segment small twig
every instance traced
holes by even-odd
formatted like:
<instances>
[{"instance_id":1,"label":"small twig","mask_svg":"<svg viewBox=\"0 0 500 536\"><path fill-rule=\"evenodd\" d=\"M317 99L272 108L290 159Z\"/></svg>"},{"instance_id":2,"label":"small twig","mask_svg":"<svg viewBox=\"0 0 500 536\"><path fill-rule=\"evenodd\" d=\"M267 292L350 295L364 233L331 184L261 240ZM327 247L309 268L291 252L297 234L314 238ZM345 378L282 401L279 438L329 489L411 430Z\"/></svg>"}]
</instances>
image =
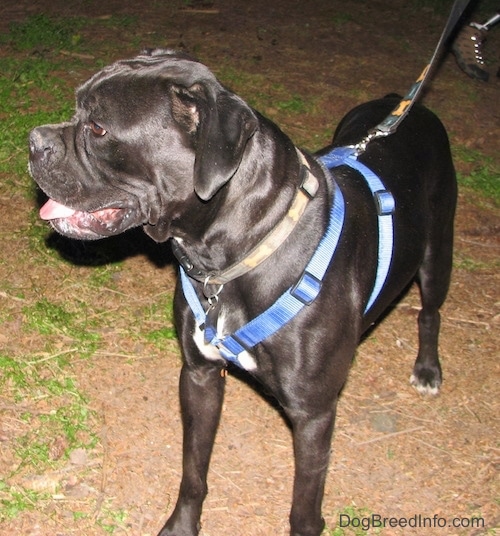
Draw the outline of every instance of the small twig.
<instances>
[{"instance_id":1,"label":"small twig","mask_svg":"<svg viewBox=\"0 0 500 536\"><path fill-rule=\"evenodd\" d=\"M108 475L109 450L107 429L106 418L106 411L103 403L103 425L102 429L101 442L103 449L103 453L101 471L101 480L100 484L99 495L97 499L95 508L94 513L94 517L95 521L99 517L102 507L104 501Z\"/></svg>"},{"instance_id":2,"label":"small twig","mask_svg":"<svg viewBox=\"0 0 500 536\"><path fill-rule=\"evenodd\" d=\"M119 295L120 296L128 298L131 298L131 296L127 294L116 290L108 287L103 287L99 290ZM142 301L142 298L141 299Z\"/></svg>"},{"instance_id":3,"label":"small twig","mask_svg":"<svg viewBox=\"0 0 500 536\"><path fill-rule=\"evenodd\" d=\"M401 302L403 303L397 303L394 308L409 309L418 312L421 310L421 306L416 306L409 304L405 302Z\"/></svg>"},{"instance_id":4,"label":"small twig","mask_svg":"<svg viewBox=\"0 0 500 536\"><path fill-rule=\"evenodd\" d=\"M186 13L201 14L219 14L220 10L218 9L204 8L197 8L183 7L178 10Z\"/></svg>"},{"instance_id":5,"label":"small twig","mask_svg":"<svg viewBox=\"0 0 500 536\"><path fill-rule=\"evenodd\" d=\"M472 240L468 240L463 238L459 238L459 242L460 241L464 243L470 244L483 247L492 248L500 248L500 245L496 244L487 244Z\"/></svg>"},{"instance_id":6,"label":"small twig","mask_svg":"<svg viewBox=\"0 0 500 536\"><path fill-rule=\"evenodd\" d=\"M80 59L86 59L91 60L96 59L94 55L72 52L64 50L62 50L59 52L63 55Z\"/></svg>"},{"instance_id":7,"label":"small twig","mask_svg":"<svg viewBox=\"0 0 500 536\"><path fill-rule=\"evenodd\" d=\"M357 444L354 438L348 435L347 433L343 432L338 432L338 435L340 435L346 438L352 442Z\"/></svg>"},{"instance_id":8,"label":"small twig","mask_svg":"<svg viewBox=\"0 0 500 536\"><path fill-rule=\"evenodd\" d=\"M479 416L471 409L470 409L468 405L464 405L461 407L465 407L465 408L479 423L483 423L482 422Z\"/></svg>"},{"instance_id":9,"label":"small twig","mask_svg":"<svg viewBox=\"0 0 500 536\"><path fill-rule=\"evenodd\" d=\"M394 332L394 333L396 340L396 345L401 348L404 348L413 352L417 351L415 347L410 344L405 340L399 337L398 337L396 332Z\"/></svg>"},{"instance_id":10,"label":"small twig","mask_svg":"<svg viewBox=\"0 0 500 536\"><path fill-rule=\"evenodd\" d=\"M28 412L34 414L42 414L47 412L37 411L31 409L31 406L26 406L11 404L0 404L0 412L4 411L21 412Z\"/></svg>"},{"instance_id":11,"label":"small twig","mask_svg":"<svg viewBox=\"0 0 500 536\"><path fill-rule=\"evenodd\" d=\"M401 435L410 433L421 430L425 427L422 426L412 428L396 432L389 433L381 435L366 441L356 443L357 446L362 446L383 440L389 439L393 437Z\"/></svg>"},{"instance_id":12,"label":"small twig","mask_svg":"<svg viewBox=\"0 0 500 536\"><path fill-rule=\"evenodd\" d=\"M35 360L26 362L27 365L34 365L51 360L52 360L63 355L64 355L72 353L79 351L75 348L73 348L53 354L45 356L45 357Z\"/></svg>"},{"instance_id":13,"label":"small twig","mask_svg":"<svg viewBox=\"0 0 500 536\"><path fill-rule=\"evenodd\" d=\"M214 469L212 467L211 471L218 476L223 479L227 481L235 487L238 491L242 492L243 490L235 483L228 477L223 475Z\"/></svg>"},{"instance_id":14,"label":"small twig","mask_svg":"<svg viewBox=\"0 0 500 536\"><path fill-rule=\"evenodd\" d=\"M393 412L394 411L400 415L407 417L408 417L413 420L416 420L421 422L430 423L434 424L436 422L435 419L428 419L417 417L415 415L407 413L402 411L397 408L393 408Z\"/></svg>"},{"instance_id":15,"label":"small twig","mask_svg":"<svg viewBox=\"0 0 500 536\"><path fill-rule=\"evenodd\" d=\"M441 447L436 446L421 439L417 438L416 439L417 441L431 448L433 448L439 451L443 452L447 454L450 454L450 451Z\"/></svg>"},{"instance_id":16,"label":"small twig","mask_svg":"<svg viewBox=\"0 0 500 536\"><path fill-rule=\"evenodd\" d=\"M463 323L474 325L482 326L489 330L490 328L490 324L486 322L482 321L477 321L466 319L454 317L447 316L446 319L449 321L451 321Z\"/></svg>"},{"instance_id":17,"label":"small twig","mask_svg":"<svg viewBox=\"0 0 500 536\"><path fill-rule=\"evenodd\" d=\"M136 355L132 354L116 353L109 352L104 350L96 350L94 354L95 356L106 357L114 357L125 358L129 359L136 358Z\"/></svg>"},{"instance_id":18,"label":"small twig","mask_svg":"<svg viewBox=\"0 0 500 536\"><path fill-rule=\"evenodd\" d=\"M13 296L10 295L3 291L0 291L0 297L2 298L9 299L15 301L21 302L25 302L27 300Z\"/></svg>"}]
</instances>

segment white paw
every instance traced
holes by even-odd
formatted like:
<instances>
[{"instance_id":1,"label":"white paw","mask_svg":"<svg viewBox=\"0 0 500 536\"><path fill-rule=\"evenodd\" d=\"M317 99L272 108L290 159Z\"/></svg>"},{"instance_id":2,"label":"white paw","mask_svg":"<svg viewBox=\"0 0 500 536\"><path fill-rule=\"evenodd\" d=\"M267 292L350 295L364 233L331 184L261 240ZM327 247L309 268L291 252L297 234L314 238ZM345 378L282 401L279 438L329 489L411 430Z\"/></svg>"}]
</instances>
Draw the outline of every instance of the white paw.
<instances>
[{"instance_id":1,"label":"white paw","mask_svg":"<svg viewBox=\"0 0 500 536\"><path fill-rule=\"evenodd\" d=\"M428 396L437 396L439 393L439 385L433 386L428 384L422 385L417 377L413 373L410 378L410 383L421 395Z\"/></svg>"}]
</instances>

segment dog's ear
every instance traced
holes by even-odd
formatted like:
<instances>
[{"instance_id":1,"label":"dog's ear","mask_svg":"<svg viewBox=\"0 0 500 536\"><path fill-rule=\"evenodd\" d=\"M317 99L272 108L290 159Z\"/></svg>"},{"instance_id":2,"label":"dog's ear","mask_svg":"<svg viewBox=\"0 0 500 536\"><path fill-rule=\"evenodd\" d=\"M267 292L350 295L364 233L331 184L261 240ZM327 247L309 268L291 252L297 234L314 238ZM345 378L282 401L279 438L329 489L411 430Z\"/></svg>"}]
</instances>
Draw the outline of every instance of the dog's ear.
<instances>
[{"instance_id":1,"label":"dog's ear","mask_svg":"<svg viewBox=\"0 0 500 536\"><path fill-rule=\"evenodd\" d=\"M238 169L247 143L257 129L258 121L253 111L242 99L222 88L212 88L199 82L187 88L176 86L172 87L172 111L174 119L193 137L195 146L194 183L195 192L202 200L207 201L225 184L229 181Z\"/></svg>"}]
</instances>

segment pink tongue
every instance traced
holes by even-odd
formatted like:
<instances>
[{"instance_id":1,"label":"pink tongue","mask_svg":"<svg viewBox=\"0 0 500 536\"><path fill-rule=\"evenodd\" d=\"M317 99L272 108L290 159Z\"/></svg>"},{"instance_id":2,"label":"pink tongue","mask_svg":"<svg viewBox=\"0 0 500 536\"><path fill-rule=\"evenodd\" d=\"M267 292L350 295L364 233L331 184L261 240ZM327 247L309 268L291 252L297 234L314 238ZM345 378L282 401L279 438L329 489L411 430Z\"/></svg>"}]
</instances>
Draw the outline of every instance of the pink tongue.
<instances>
[{"instance_id":1,"label":"pink tongue","mask_svg":"<svg viewBox=\"0 0 500 536\"><path fill-rule=\"evenodd\" d=\"M69 217L73 215L76 211L61 204L51 199L49 199L41 208L39 213L42 220L49 220Z\"/></svg>"}]
</instances>

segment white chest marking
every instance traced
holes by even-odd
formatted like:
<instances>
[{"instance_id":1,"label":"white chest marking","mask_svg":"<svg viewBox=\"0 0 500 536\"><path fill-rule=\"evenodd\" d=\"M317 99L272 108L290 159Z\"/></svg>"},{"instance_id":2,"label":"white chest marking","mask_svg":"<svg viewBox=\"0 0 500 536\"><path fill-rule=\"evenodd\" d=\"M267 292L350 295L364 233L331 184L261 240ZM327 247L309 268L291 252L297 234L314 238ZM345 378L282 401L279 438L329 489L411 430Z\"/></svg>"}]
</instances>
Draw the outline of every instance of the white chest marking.
<instances>
[{"instance_id":1,"label":"white chest marking","mask_svg":"<svg viewBox=\"0 0 500 536\"><path fill-rule=\"evenodd\" d=\"M193 336L193 340L201 353L207 360L216 361L225 360L220 353L217 347L209 343L207 344L204 339L204 332L196 326ZM253 357L246 351L245 351L238 355L238 360L244 370L251 371L256 370L257 365ZM224 334L224 324L225 316L223 312L221 312L218 318L217 325L217 334Z\"/></svg>"}]
</instances>

